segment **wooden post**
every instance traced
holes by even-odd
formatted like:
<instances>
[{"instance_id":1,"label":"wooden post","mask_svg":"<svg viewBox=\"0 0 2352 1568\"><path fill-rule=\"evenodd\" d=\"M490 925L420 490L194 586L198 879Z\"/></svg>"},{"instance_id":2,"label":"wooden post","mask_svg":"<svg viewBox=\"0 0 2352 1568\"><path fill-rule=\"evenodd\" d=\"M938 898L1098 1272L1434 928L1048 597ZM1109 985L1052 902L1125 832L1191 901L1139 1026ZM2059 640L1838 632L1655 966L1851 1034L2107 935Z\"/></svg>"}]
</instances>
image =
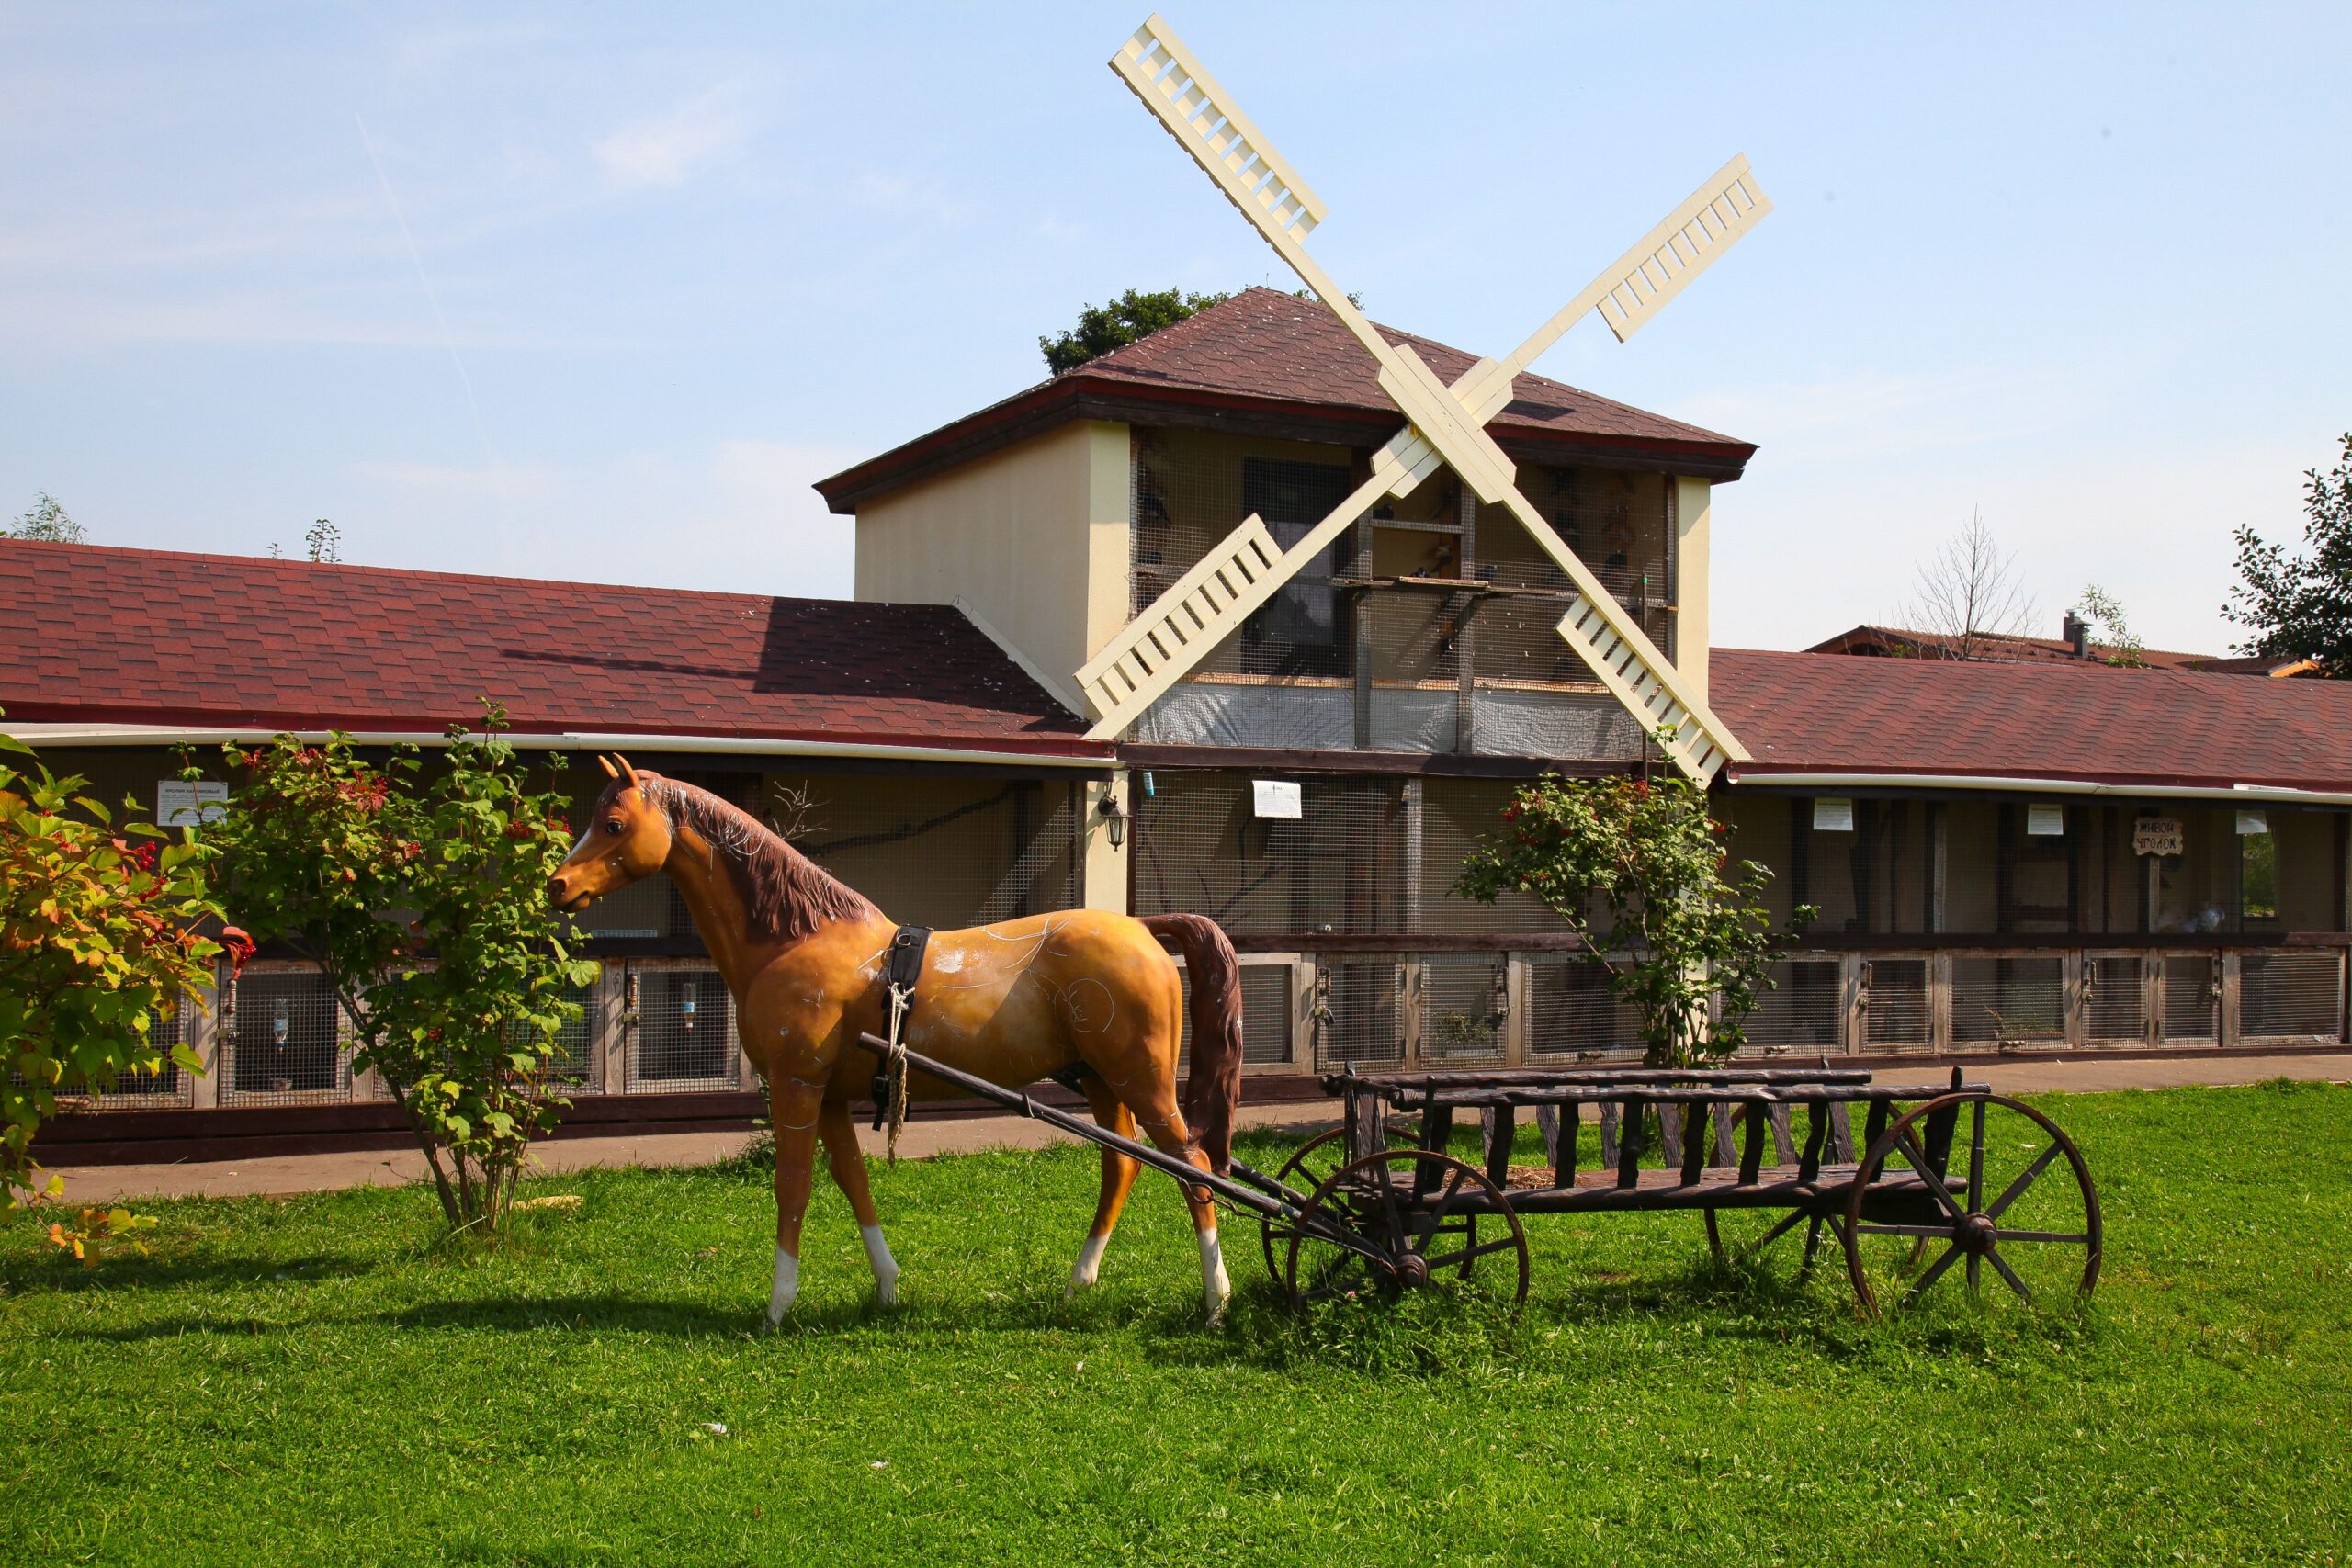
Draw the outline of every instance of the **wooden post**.
<instances>
[{"instance_id":1,"label":"wooden post","mask_svg":"<svg viewBox=\"0 0 2352 1568\"><path fill-rule=\"evenodd\" d=\"M220 1002L224 988L221 983L221 964L216 962L213 984L181 998L182 1038L204 1065L204 1071L189 1079L189 1104L191 1109L211 1108L219 1103L222 1061L220 1047L223 1035Z\"/></svg>"},{"instance_id":2,"label":"wooden post","mask_svg":"<svg viewBox=\"0 0 2352 1568\"><path fill-rule=\"evenodd\" d=\"M1291 1031L1289 1061L1294 1071L1302 1075L1313 1075L1316 1070L1315 1050L1317 1026L1315 1017L1317 965L1313 954L1303 954L1290 965Z\"/></svg>"},{"instance_id":3,"label":"wooden post","mask_svg":"<svg viewBox=\"0 0 2352 1568\"><path fill-rule=\"evenodd\" d=\"M2239 954L2234 951L2225 951L2220 955L2221 974L2218 1000L2216 1028L2219 1045L2225 1048L2239 1045L2241 1030L2240 1006L2242 991L2242 971Z\"/></svg>"}]
</instances>

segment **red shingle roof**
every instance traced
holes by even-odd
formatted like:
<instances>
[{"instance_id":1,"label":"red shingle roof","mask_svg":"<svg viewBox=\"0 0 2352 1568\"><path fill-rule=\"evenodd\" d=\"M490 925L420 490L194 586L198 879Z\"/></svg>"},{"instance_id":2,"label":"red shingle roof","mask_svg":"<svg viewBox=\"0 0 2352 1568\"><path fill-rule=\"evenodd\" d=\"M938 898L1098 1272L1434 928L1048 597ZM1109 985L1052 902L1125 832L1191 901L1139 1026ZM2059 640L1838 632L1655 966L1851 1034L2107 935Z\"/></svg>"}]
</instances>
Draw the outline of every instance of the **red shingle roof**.
<instances>
[{"instance_id":1,"label":"red shingle roof","mask_svg":"<svg viewBox=\"0 0 2352 1568\"><path fill-rule=\"evenodd\" d=\"M1270 288L1255 288L817 483L834 512L852 512L859 502L1074 418L1112 418L1148 423L1147 403L1167 412L1204 405L1278 418L1310 418L1362 425L1351 438L1376 445L1403 421L1377 383L1377 364L1326 306ZM1562 455L1611 453L1724 480L1738 478L1754 445L1611 400L1539 376L1522 373L1514 383L1515 399L1487 428L1505 445L1564 448ZM1391 344L1409 344L1441 378L1451 382L1478 356L1423 337L1378 325Z\"/></svg>"},{"instance_id":2,"label":"red shingle roof","mask_svg":"<svg viewBox=\"0 0 2352 1568\"><path fill-rule=\"evenodd\" d=\"M1870 657L1956 658L1959 639L1951 635L1863 624L1804 649L1814 653L1837 653ZM2138 652L2143 668L2271 676L2305 672L2310 667L2308 660L2276 657L2237 657L2143 649ZM1983 661L2013 662L2083 661L2071 644L2064 639L1977 633L1974 658ZM2092 660L2104 665L2116 651L2110 645L2090 643Z\"/></svg>"},{"instance_id":3,"label":"red shingle roof","mask_svg":"<svg viewBox=\"0 0 2352 1568\"><path fill-rule=\"evenodd\" d=\"M2119 669L2090 662L1984 663L1718 649L1710 655L1710 704L1753 755L1735 774L1757 781L1776 771L2025 777L2215 787L2243 784L2337 792L2352 791L2352 682L2221 680L2188 671Z\"/></svg>"},{"instance_id":4,"label":"red shingle roof","mask_svg":"<svg viewBox=\"0 0 2352 1568\"><path fill-rule=\"evenodd\" d=\"M11 721L197 725L233 728L430 731L478 716L480 695L505 703L517 733L636 732L1000 750L1014 753L1109 754L1081 739L1083 727L954 608L606 586L155 551L0 540L0 705Z\"/></svg>"}]
</instances>

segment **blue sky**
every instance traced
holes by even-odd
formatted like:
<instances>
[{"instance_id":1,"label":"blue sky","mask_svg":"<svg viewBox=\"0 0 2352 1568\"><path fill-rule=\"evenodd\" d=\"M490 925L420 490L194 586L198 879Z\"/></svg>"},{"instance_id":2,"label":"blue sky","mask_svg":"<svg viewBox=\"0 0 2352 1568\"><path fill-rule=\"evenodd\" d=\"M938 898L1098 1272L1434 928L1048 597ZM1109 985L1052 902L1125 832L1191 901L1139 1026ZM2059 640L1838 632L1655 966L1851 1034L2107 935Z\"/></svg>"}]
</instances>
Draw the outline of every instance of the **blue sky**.
<instances>
[{"instance_id":1,"label":"blue sky","mask_svg":"<svg viewBox=\"0 0 2352 1568\"><path fill-rule=\"evenodd\" d=\"M1102 65L1144 6L58 6L16 3L0 24L0 517L50 490L104 543L258 552L332 516L354 561L818 595L849 592L850 527L824 513L808 481L1040 378L1035 338L1126 285L1290 286L1278 263ZM2352 141L2352 7L1253 6L1172 0L1168 17L1331 206L1314 250L1377 319L1490 354L1512 345L1735 151L1747 152L1779 210L1627 346L1588 321L1537 367L1550 376L1761 443L1747 479L1717 496L1717 642L1790 647L1898 608L1917 560L1980 508L2054 623L2086 581L2118 594L2152 646L2219 648L2233 525L2293 536L2302 468L2328 463L2352 412L2343 155Z\"/></svg>"}]
</instances>

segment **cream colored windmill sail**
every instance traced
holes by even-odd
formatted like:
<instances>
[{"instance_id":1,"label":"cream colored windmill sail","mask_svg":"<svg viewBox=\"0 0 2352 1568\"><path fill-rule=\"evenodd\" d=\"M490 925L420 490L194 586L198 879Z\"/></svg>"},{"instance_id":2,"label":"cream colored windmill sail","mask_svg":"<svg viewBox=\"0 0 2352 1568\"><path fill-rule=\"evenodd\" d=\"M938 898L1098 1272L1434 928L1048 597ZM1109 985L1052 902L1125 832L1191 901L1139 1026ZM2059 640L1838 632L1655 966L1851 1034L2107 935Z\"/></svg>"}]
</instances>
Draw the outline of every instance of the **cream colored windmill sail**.
<instances>
[{"instance_id":1,"label":"cream colored windmill sail","mask_svg":"<svg viewBox=\"0 0 2352 1568\"><path fill-rule=\"evenodd\" d=\"M1099 718L1089 734L1097 739L1119 733L1384 494L1407 494L1444 462L1485 502L1509 509L1569 578L1577 594L1557 628L1608 689L1645 724L1681 769L1703 785L1725 760L1746 760L1736 739L1515 486L1515 468L1483 427L1510 400L1513 378L1587 312L1598 310L1623 341L1770 209L1737 157L1504 361L1482 360L1448 388L1408 345L1390 344L1308 254L1304 244L1328 209L1156 13L1122 47L1109 63L1265 239L1377 361L1379 384L1409 422L1374 456L1371 478L1261 573L1264 526L1253 517L1092 659L1078 676Z\"/></svg>"}]
</instances>

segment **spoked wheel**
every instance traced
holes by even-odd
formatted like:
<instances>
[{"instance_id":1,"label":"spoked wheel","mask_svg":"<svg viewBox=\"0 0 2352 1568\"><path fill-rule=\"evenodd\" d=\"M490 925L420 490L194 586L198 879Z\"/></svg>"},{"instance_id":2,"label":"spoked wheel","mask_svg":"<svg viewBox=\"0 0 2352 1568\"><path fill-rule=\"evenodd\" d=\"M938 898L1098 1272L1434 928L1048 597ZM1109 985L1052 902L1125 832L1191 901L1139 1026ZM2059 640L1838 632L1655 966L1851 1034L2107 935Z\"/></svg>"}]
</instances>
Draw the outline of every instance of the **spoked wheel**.
<instances>
[{"instance_id":1,"label":"spoked wheel","mask_svg":"<svg viewBox=\"0 0 2352 1568\"><path fill-rule=\"evenodd\" d=\"M1715 1261L1721 1267L1741 1270L1775 1282L1800 1284L1810 1277L1826 1237L1833 1245L1838 1240L1840 1221L1836 1214L1810 1213L1804 1210L1739 1209L1718 1211L1703 1210L1707 1238Z\"/></svg>"},{"instance_id":2,"label":"spoked wheel","mask_svg":"<svg viewBox=\"0 0 2352 1568\"><path fill-rule=\"evenodd\" d=\"M1295 1311L1335 1301L1391 1300L1408 1290L1436 1284L1495 1305L1515 1309L1527 1294L1531 1263L1523 1231L1505 1195L1476 1168L1455 1158L1418 1149L1390 1149L1344 1165L1318 1188L1289 1240L1284 1281ZM1365 1242L1367 1250L1356 1250L1317 1231L1329 1229ZM1477 1221L1486 1218L1487 1235L1481 1240Z\"/></svg>"},{"instance_id":3,"label":"spoked wheel","mask_svg":"<svg viewBox=\"0 0 2352 1568\"><path fill-rule=\"evenodd\" d=\"M1276 1173L1277 1181L1310 1194L1319 1190L1346 1162L1345 1123L1340 1123L1316 1134L1292 1154ZM1295 1229L1286 1221L1269 1216L1261 1219L1261 1245L1269 1278L1280 1285L1283 1279L1283 1260ZM1393 1126L1387 1135L1392 1146L1412 1146L1406 1129Z\"/></svg>"},{"instance_id":4,"label":"spoked wheel","mask_svg":"<svg viewBox=\"0 0 2352 1568\"><path fill-rule=\"evenodd\" d=\"M2073 1142L2045 1114L2018 1100L1979 1090L1935 1098L1899 1119L1873 1144L1854 1179L1846 1208L1844 1242L1849 1275L1861 1310L1875 1316L1889 1303L1906 1307L1958 1268L1972 1296L1990 1289L1991 1298L2049 1304L2091 1294L2103 1256L2098 1197L2086 1165Z\"/></svg>"}]
</instances>

